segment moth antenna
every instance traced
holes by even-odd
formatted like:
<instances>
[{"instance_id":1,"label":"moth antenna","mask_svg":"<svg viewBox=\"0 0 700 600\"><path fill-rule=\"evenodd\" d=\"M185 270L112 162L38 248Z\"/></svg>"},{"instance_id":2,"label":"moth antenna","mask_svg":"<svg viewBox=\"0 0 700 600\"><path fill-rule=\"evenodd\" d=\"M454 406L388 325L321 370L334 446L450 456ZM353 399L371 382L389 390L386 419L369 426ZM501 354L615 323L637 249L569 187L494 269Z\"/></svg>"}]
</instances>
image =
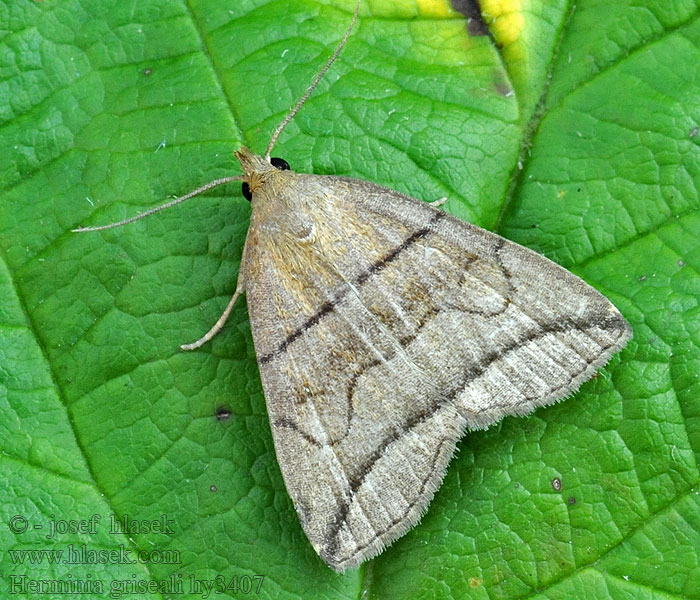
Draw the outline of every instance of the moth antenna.
<instances>
[{"instance_id":1,"label":"moth antenna","mask_svg":"<svg viewBox=\"0 0 700 600\"><path fill-rule=\"evenodd\" d=\"M162 205L150 209L145 212L130 218L125 219L121 221L99 226L85 227L78 227L71 232L90 232L104 230L119 227L128 224L146 217L156 212L169 208L204 192L214 187L242 179L242 175L219 178L192 191L185 195L172 200Z\"/></svg>"},{"instance_id":2,"label":"moth antenna","mask_svg":"<svg viewBox=\"0 0 700 600\"><path fill-rule=\"evenodd\" d=\"M358 0L351 22L345 34L333 54L322 69L318 73L313 81L307 89L302 97L278 126L272 135L264 156L265 160L269 160L272 149L282 131L304 104L328 70L335 61L345 45L350 35L358 16L361 0Z\"/></svg>"}]
</instances>

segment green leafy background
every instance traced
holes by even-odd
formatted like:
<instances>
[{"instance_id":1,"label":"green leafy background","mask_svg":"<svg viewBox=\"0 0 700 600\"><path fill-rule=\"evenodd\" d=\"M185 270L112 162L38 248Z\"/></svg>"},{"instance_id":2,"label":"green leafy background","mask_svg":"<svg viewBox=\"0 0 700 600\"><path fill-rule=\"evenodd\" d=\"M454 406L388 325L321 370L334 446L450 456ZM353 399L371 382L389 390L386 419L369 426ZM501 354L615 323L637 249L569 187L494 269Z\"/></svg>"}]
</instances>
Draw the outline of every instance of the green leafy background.
<instances>
[{"instance_id":1,"label":"green leafy background","mask_svg":"<svg viewBox=\"0 0 700 600\"><path fill-rule=\"evenodd\" d=\"M698 454L700 447L700 210L700 11L694 1L481 2L492 36L468 36L465 19L443 0L363 0L358 25L342 55L274 149L298 171L353 175L429 200L447 196L446 210L544 253L597 287L620 308L634 328L634 340L571 399L526 418L508 418L488 431L467 435L422 523L373 561L341 576L326 568L306 541L277 467L244 304L238 305L222 334L198 352L181 353L177 345L198 338L218 316L234 288L250 207L234 184L124 228L96 234L72 234L70 228L122 219L217 177L239 173L232 151L244 143L260 153L274 128L332 51L349 22L355 0L2 0L0 15L0 591L7 596L12 577L101 581L107 598L113 581L144 585L182 576L183 593L127 590L126 598L190 598L190 577L230 584L226 595L238 598L700 598ZM16 550L63 549L70 545L95 550L159 551L133 564L18 564ZM109 518L172 519L172 533L113 534L108 531ZM101 515L98 532L47 535L50 519L85 519ZM265 576L258 594L234 587L255 574ZM9 525L14 514L28 519L25 533ZM163 564L175 550L180 563ZM17 597L66 597L28 593Z\"/></svg>"}]
</instances>

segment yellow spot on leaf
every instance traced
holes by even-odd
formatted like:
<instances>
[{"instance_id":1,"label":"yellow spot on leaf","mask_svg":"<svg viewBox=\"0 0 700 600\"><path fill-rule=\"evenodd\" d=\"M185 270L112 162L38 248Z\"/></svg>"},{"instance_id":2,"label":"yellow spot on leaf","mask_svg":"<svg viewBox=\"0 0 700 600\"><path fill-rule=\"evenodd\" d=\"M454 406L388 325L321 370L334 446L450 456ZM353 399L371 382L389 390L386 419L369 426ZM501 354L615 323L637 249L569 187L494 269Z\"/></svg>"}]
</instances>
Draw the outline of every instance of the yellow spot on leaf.
<instances>
[{"instance_id":1,"label":"yellow spot on leaf","mask_svg":"<svg viewBox=\"0 0 700 600\"><path fill-rule=\"evenodd\" d=\"M417 0L416 4L417 4L420 16L427 16L435 18L442 18L453 17L457 14L452 7L448 0Z\"/></svg>"},{"instance_id":2,"label":"yellow spot on leaf","mask_svg":"<svg viewBox=\"0 0 700 600\"><path fill-rule=\"evenodd\" d=\"M524 28L525 22L524 16L522 10L522 2L519 0L482 0L481 4L482 10L482 15L486 22L490 24L490 28L493 34L499 43L505 46L511 45L519 39Z\"/></svg>"}]
</instances>

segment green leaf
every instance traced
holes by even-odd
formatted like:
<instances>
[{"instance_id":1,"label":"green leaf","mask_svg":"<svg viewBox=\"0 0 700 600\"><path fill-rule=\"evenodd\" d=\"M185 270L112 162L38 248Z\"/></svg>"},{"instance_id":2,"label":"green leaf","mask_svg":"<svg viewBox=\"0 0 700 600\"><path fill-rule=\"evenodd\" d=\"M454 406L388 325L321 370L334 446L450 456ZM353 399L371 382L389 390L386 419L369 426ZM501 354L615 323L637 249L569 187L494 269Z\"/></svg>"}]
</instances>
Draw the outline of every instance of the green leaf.
<instances>
[{"instance_id":1,"label":"green leaf","mask_svg":"<svg viewBox=\"0 0 700 600\"><path fill-rule=\"evenodd\" d=\"M305 539L276 462L245 309L240 302L221 334L198 352L181 353L178 345L198 338L218 316L233 292L250 209L235 184L123 228L78 236L71 228L123 219L218 177L239 173L232 151L245 143L257 152L336 46L350 20L355 1L190 0L5 0L0 2L0 358L0 590L15 597L59 597L57 585L83 585L84 597L203 598L207 580L230 598L700 598L700 474L700 209L700 21L697 3L525 3L481 2L492 36L469 36L464 18L443 1L407 3L363 0L360 19L341 56L274 148L298 171L353 175L429 200L447 196L446 210L546 254L597 287L621 309L634 328L634 340L572 398L525 418L513 418L464 438L442 486L420 525L364 567L338 576L322 563ZM110 532L111 519L160 523L160 532ZM64 555L30 555L22 551L63 551Z\"/></svg>"}]
</instances>

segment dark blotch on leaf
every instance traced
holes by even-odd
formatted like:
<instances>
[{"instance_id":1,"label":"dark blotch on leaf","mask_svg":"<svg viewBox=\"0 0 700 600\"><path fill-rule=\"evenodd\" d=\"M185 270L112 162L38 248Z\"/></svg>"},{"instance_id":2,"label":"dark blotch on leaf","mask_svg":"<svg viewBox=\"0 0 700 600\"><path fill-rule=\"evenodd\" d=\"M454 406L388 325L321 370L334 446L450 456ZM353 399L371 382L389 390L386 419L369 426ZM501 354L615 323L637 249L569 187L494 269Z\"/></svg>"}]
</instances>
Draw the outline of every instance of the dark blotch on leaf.
<instances>
[{"instance_id":1,"label":"dark blotch on leaf","mask_svg":"<svg viewBox=\"0 0 700 600\"><path fill-rule=\"evenodd\" d=\"M512 96L514 92L512 87L508 83L504 81L499 77L499 79L495 81L495 88L497 92L502 96L506 98Z\"/></svg>"},{"instance_id":2,"label":"dark blotch on leaf","mask_svg":"<svg viewBox=\"0 0 700 600\"><path fill-rule=\"evenodd\" d=\"M480 36L489 35L489 31L487 26L482 17L480 6L478 0L451 0L451 4L456 10L464 15L467 19L467 30L470 35L475 36Z\"/></svg>"},{"instance_id":3,"label":"dark blotch on leaf","mask_svg":"<svg viewBox=\"0 0 700 600\"><path fill-rule=\"evenodd\" d=\"M576 498L572 496L568 498L568 503L569 505L573 505L576 504Z\"/></svg>"},{"instance_id":4,"label":"dark blotch on leaf","mask_svg":"<svg viewBox=\"0 0 700 600\"><path fill-rule=\"evenodd\" d=\"M224 407L220 407L216 409L216 416L217 420L222 421L227 420L230 418L231 414L230 410Z\"/></svg>"}]
</instances>

